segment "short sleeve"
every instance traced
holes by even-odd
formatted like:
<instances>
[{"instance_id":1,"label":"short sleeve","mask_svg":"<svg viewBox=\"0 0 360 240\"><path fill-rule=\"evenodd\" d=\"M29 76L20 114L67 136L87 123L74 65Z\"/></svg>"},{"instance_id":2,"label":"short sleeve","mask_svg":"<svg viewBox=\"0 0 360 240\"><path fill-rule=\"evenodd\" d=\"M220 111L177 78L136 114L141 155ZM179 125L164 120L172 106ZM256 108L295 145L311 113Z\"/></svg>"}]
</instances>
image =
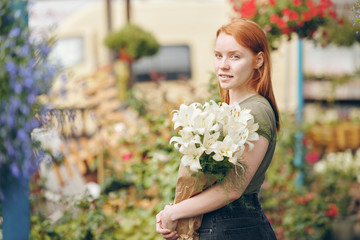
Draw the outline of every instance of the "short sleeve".
<instances>
[{"instance_id":1,"label":"short sleeve","mask_svg":"<svg viewBox=\"0 0 360 240\"><path fill-rule=\"evenodd\" d=\"M267 101L266 99L262 100L256 100L258 99L251 101L246 101L239 104L243 108L249 109L252 111L250 112L254 117L255 123L259 124L258 134L263 136L268 139L269 142L272 142L276 136L276 122L275 118L274 113L270 105Z\"/></svg>"}]
</instances>

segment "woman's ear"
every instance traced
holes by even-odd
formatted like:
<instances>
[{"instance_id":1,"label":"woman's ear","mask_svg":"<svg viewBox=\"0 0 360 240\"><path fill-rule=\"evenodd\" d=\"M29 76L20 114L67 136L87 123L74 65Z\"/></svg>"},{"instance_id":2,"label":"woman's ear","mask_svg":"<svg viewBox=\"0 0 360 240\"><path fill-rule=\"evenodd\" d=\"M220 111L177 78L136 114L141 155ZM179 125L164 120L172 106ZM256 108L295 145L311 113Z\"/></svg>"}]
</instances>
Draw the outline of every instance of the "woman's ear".
<instances>
[{"instance_id":1,"label":"woman's ear","mask_svg":"<svg viewBox=\"0 0 360 240\"><path fill-rule=\"evenodd\" d=\"M255 68L261 68L264 62L264 54L263 52L259 52L256 57L255 62Z\"/></svg>"}]
</instances>

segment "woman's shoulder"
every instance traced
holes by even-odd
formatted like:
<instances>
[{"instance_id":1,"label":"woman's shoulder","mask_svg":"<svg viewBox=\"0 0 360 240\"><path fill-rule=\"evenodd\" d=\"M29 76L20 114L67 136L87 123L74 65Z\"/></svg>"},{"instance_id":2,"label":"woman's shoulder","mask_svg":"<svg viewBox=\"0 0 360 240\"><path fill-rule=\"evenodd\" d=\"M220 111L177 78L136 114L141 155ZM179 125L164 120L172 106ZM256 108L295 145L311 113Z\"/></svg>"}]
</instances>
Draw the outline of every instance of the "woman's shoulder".
<instances>
[{"instance_id":1,"label":"woman's shoulder","mask_svg":"<svg viewBox=\"0 0 360 240\"><path fill-rule=\"evenodd\" d=\"M242 102L240 104L241 108L251 109L251 114L253 114L255 116L262 116L262 115L270 117L275 117L274 114L273 110L268 100L264 97L260 95L254 95L246 99Z\"/></svg>"},{"instance_id":2,"label":"woman's shoulder","mask_svg":"<svg viewBox=\"0 0 360 240\"><path fill-rule=\"evenodd\" d=\"M273 139L275 137L276 133L276 120L274 112L270 104L267 99L260 95L255 95L251 97L240 103L241 108L245 108L251 110L251 112L250 112L254 117L254 121L259 124L259 134L265 136L269 141Z\"/></svg>"}]
</instances>

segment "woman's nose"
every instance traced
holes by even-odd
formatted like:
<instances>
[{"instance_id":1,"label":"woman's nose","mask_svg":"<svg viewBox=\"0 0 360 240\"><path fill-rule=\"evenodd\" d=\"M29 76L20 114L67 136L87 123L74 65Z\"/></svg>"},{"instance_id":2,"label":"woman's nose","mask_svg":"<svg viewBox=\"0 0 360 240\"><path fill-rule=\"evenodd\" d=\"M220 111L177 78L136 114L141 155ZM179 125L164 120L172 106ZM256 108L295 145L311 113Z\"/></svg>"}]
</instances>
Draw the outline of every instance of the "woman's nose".
<instances>
[{"instance_id":1,"label":"woman's nose","mask_svg":"<svg viewBox=\"0 0 360 240\"><path fill-rule=\"evenodd\" d=\"M228 69L229 68L228 59L226 58L222 58L219 64L219 67L222 69Z\"/></svg>"}]
</instances>

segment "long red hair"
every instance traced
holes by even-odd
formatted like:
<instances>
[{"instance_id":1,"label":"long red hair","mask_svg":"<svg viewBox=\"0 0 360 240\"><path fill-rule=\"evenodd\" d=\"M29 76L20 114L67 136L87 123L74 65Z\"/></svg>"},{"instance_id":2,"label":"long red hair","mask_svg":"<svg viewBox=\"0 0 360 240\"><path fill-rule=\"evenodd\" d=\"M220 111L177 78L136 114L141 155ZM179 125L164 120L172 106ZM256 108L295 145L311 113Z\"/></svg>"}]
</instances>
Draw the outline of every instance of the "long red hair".
<instances>
[{"instance_id":1,"label":"long red hair","mask_svg":"<svg viewBox=\"0 0 360 240\"><path fill-rule=\"evenodd\" d=\"M228 24L221 27L217 32L217 38L221 32L233 36L238 43L244 47L249 49L255 56L261 52L263 52L263 65L254 72L249 83L252 88L256 90L258 94L266 98L269 102L275 114L276 120L276 127L278 132L280 128L280 118L278 109L273 91L271 79L271 73L270 54L269 47L266 35L259 25L254 22L253 21L241 18L238 18L233 20ZM229 104L229 91L221 88L220 84L218 84L222 102L225 102Z\"/></svg>"}]
</instances>

